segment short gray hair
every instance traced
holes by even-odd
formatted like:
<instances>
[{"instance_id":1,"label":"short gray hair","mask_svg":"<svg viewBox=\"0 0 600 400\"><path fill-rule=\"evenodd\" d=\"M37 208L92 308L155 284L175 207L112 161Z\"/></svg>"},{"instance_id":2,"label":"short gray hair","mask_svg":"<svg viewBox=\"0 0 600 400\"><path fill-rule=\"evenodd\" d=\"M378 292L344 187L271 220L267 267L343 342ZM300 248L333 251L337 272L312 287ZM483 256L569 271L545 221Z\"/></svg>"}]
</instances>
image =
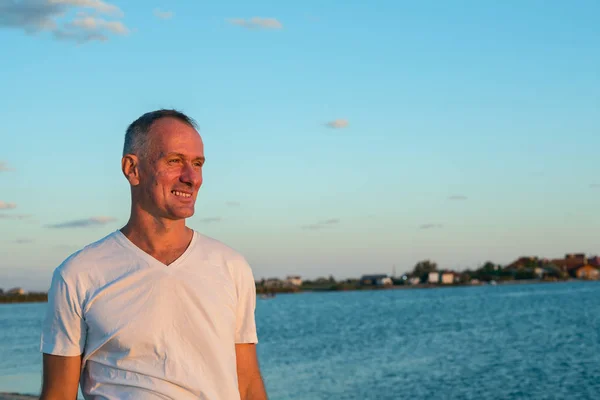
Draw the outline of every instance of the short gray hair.
<instances>
[{"instance_id":1,"label":"short gray hair","mask_svg":"<svg viewBox=\"0 0 600 400\"><path fill-rule=\"evenodd\" d=\"M152 111L144 114L128 126L125 136L123 152L123 156L130 154L136 155L141 158L146 157L148 152L148 145L149 139L148 135L153 124L160 119L165 118L174 118L198 130L198 126L195 120L181 112L173 109L159 109L161 110Z\"/></svg>"}]
</instances>

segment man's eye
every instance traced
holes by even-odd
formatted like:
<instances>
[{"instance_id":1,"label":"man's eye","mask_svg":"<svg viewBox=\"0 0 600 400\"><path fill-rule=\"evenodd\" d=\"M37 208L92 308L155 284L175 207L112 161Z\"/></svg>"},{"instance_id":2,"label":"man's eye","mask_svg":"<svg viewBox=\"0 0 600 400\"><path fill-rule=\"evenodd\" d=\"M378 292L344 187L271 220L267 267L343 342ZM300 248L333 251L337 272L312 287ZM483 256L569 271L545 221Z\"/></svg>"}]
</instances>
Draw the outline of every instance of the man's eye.
<instances>
[{"instance_id":1,"label":"man's eye","mask_svg":"<svg viewBox=\"0 0 600 400\"><path fill-rule=\"evenodd\" d=\"M168 163L173 164L179 162L179 159L172 159L168 161Z\"/></svg>"},{"instance_id":2,"label":"man's eye","mask_svg":"<svg viewBox=\"0 0 600 400\"><path fill-rule=\"evenodd\" d=\"M204 164L200 162L196 162L195 164L194 162L194 166L198 167L202 167L203 165Z\"/></svg>"}]
</instances>

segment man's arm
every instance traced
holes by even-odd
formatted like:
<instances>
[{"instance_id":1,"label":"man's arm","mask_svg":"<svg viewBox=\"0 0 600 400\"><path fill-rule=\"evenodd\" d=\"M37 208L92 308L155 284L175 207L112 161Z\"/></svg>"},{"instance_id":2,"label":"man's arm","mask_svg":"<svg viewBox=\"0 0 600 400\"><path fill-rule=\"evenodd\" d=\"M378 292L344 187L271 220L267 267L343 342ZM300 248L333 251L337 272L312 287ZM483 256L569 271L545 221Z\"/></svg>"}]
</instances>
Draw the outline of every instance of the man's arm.
<instances>
[{"instance_id":1,"label":"man's arm","mask_svg":"<svg viewBox=\"0 0 600 400\"><path fill-rule=\"evenodd\" d=\"M58 356L43 353L43 377L42 392L39 400L77 400L78 389L82 359L82 356Z\"/></svg>"},{"instance_id":2,"label":"man's arm","mask_svg":"<svg viewBox=\"0 0 600 400\"><path fill-rule=\"evenodd\" d=\"M261 376L255 344L236 344L236 353L237 365L238 383L241 400L267 400L267 396L263 381Z\"/></svg>"}]
</instances>

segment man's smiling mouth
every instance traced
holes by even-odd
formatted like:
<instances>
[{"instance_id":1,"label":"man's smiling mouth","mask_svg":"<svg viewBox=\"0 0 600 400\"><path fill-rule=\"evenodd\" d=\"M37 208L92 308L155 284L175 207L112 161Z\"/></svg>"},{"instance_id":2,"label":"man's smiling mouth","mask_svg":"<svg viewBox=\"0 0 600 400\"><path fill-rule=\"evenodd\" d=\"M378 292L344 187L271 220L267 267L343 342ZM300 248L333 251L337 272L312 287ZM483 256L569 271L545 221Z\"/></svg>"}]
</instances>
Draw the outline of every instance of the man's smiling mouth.
<instances>
[{"instance_id":1,"label":"man's smiling mouth","mask_svg":"<svg viewBox=\"0 0 600 400\"><path fill-rule=\"evenodd\" d=\"M176 196L181 197L188 198L192 196L192 194L184 192L174 190L170 192L172 193Z\"/></svg>"}]
</instances>

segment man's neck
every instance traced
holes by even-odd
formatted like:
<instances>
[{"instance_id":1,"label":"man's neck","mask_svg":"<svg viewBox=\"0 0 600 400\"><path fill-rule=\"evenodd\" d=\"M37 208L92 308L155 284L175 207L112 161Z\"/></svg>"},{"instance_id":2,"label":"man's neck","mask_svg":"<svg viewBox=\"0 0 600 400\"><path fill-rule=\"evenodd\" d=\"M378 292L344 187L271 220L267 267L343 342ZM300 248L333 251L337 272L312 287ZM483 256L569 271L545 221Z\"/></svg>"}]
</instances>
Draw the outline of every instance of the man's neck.
<instances>
[{"instance_id":1,"label":"man's neck","mask_svg":"<svg viewBox=\"0 0 600 400\"><path fill-rule=\"evenodd\" d=\"M193 235L193 231L185 225L185 220L169 220L154 218L144 218L133 214L127 224L120 230L130 241L143 250L151 254L163 253L165 251L187 247Z\"/></svg>"}]
</instances>

